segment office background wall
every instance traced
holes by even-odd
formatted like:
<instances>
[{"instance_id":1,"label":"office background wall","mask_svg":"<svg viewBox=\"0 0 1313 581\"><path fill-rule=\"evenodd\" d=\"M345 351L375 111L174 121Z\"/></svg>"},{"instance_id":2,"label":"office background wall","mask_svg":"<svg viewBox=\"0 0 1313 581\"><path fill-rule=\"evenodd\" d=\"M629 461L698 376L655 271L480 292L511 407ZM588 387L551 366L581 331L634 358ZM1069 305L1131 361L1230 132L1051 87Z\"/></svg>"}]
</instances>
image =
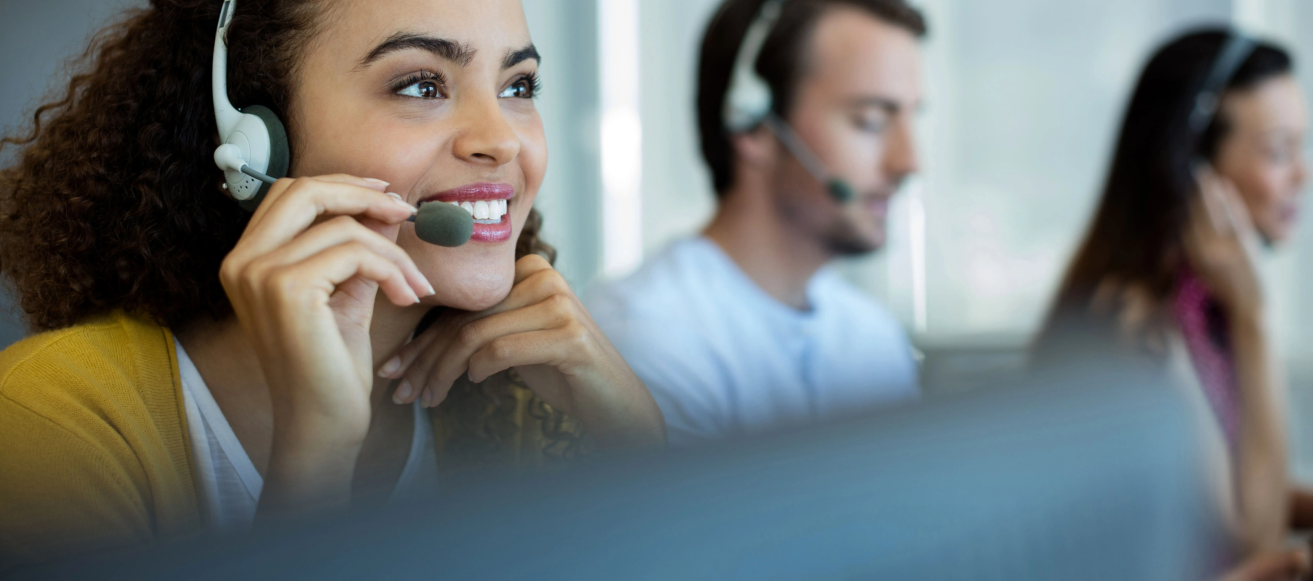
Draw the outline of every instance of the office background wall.
<instances>
[{"instance_id":1,"label":"office background wall","mask_svg":"<svg viewBox=\"0 0 1313 581\"><path fill-rule=\"evenodd\" d=\"M1084 228L1108 158L1114 128L1134 77L1149 50L1174 31L1204 22L1234 22L1288 41L1303 56L1313 47L1296 30L1313 30L1313 5L1291 0L922 0L933 29L927 46L927 107L921 122L924 177L912 181L894 204L891 243L882 253L841 266L850 278L890 305L925 349L1021 348L1036 327L1063 266ZM692 109L696 52L702 29L719 0L524 0L527 18L542 54L545 90L539 100L553 158L538 204L546 217L545 235L561 250L560 268L580 290L601 279L621 276L674 239L694 234L714 210L709 182L698 156ZM19 128L65 58L83 48L87 34L117 10L143 0L0 0L0 127ZM1273 255L1269 269L1281 333L1293 354L1307 356L1313 313L1295 290L1313 285L1313 232L1304 227L1296 244ZM0 313L0 342L7 343L21 333L11 312Z\"/></svg>"}]
</instances>

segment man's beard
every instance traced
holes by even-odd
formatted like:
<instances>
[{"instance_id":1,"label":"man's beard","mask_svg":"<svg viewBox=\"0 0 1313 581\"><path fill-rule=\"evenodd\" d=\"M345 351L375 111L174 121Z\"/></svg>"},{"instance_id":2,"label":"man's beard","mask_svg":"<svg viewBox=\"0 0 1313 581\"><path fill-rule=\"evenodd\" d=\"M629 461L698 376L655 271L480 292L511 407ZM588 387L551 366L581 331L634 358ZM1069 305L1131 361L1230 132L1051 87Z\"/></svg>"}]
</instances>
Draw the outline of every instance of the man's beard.
<instances>
[{"instance_id":1,"label":"man's beard","mask_svg":"<svg viewBox=\"0 0 1313 581\"><path fill-rule=\"evenodd\" d=\"M863 236L859 229L841 212L826 225L819 227L808 223L807 217L812 208L797 195L798 191L816 185L815 179L795 161L778 165L773 179L774 191L770 194L776 211L787 222L791 223L798 230L816 239L827 252L836 257L852 257L866 255L879 250L884 244L883 236L876 238Z\"/></svg>"},{"instance_id":2,"label":"man's beard","mask_svg":"<svg viewBox=\"0 0 1313 581\"><path fill-rule=\"evenodd\" d=\"M837 257L851 257L869 254L880 249L883 241L870 239L864 236L841 213L829 224L819 228L808 224L805 218L808 210L804 203L800 203L797 199L777 191L773 194L775 209L785 221L791 222L796 229L810 236L817 238L821 246L829 253ZM777 187L789 187L787 184Z\"/></svg>"},{"instance_id":3,"label":"man's beard","mask_svg":"<svg viewBox=\"0 0 1313 581\"><path fill-rule=\"evenodd\" d=\"M835 256L844 257L855 257L872 253L880 249L881 244L876 241L864 238L856 232L852 225L845 221L840 219L834 228L827 229L823 235L822 243L827 250Z\"/></svg>"}]
</instances>

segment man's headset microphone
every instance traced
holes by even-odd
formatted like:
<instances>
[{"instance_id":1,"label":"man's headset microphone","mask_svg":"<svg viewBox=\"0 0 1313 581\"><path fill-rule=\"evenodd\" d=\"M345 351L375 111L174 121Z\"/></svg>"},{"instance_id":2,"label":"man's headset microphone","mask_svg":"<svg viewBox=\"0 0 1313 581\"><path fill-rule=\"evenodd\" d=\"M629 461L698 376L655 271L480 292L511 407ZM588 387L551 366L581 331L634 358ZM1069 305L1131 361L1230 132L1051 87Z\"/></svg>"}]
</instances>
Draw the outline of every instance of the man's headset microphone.
<instances>
[{"instance_id":1,"label":"man's headset microphone","mask_svg":"<svg viewBox=\"0 0 1313 581\"><path fill-rule=\"evenodd\" d=\"M236 0L226 0L222 7L215 41L212 73L213 99L218 130L223 144L215 151L214 162L225 173L225 182L222 186L246 211L254 211L277 179L285 177L290 167L290 152L286 131L276 114L265 106L253 105L239 111L230 102L227 92L227 51L226 37L236 6ZM455 247L465 244L473 233L473 215L460 208L446 203L427 203L421 205L417 214L410 219L415 223L416 235L423 241L440 246Z\"/></svg>"},{"instance_id":2,"label":"man's headset microphone","mask_svg":"<svg viewBox=\"0 0 1313 581\"><path fill-rule=\"evenodd\" d=\"M756 71L755 65L765 43L778 21L785 0L766 0L747 31L737 54L723 111L726 130L732 134L743 134L764 125L816 180L825 185L828 192L838 203L846 203L855 199L855 191L849 183L832 174L785 120L779 117L773 110L773 100L770 86Z\"/></svg>"}]
</instances>

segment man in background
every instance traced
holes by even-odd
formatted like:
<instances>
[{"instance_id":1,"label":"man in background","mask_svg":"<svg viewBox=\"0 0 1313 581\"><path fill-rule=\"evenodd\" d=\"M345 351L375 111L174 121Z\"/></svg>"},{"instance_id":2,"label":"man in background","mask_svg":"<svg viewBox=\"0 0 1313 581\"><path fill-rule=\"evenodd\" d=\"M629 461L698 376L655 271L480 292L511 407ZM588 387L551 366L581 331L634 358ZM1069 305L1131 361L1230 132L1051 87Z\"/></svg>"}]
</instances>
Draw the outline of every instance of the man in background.
<instances>
[{"instance_id":1,"label":"man in background","mask_svg":"<svg viewBox=\"0 0 1313 581\"><path fill-rule=\"evenodd\" d=\"M917 397L917 368L905 332L885 308L825 267L837 258L872 253L885 245L888 203L906 177L917 170L912 121L921 102L920 41L927 31L922 15L901 0L725 0L709 24L701 47L697 102L702 154L710 169L718 199L717 212L701 236L675 243L629 278L597 289L588 302L595 319L655 396L665 416L671 443L682 445L816 422ZM761 110L745 113L734 103L754 101L739 79L755 72L764 100Z\"/></svg>"}]
</instances>

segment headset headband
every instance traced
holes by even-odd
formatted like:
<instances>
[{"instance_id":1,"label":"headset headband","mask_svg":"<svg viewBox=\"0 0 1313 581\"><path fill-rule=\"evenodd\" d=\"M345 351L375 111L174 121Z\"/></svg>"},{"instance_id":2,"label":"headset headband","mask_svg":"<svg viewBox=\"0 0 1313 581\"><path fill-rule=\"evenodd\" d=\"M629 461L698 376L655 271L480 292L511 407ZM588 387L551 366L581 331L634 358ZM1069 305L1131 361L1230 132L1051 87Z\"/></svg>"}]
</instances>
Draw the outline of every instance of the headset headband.
<instances>
[{"instance_id":1,"label":"headset headband","mask_svg":"<svg viewBox=\"0 0 1313 581\"><path fill-rule=\"evenodd\" d=\"M736 57L723 112L725 126L731 133L741 133L754 129L770 112L772 105L772 96L768 84L756 73L755 66L765 42L775 26L781 12L784 0L765 0L754 20L746 32Z\"/></svg>"},{"instance_id":2,"label":"headset headband","mask_svg":"<svg viewBox=\"0 0 1313 581\"><path fill-rule=\"evenodd\" d=\"M230 102L227 89L227 70L228 52L226 42L226 35L236 9L235 0L225 0L221 12L216 34L212 67L212 81L213 99L219 133L221 138L231 134L240 120L241 114Z\"/></svg>"},{"instance_id":3,"label":"headset headband","mask_svg":"<svg viewBox=\"0 0 1313 581\"><path fill-rule=\"evenodd\" d=\"M1228 40L1219 53L1196 99L1194 107L1189 119L1189 128L1196 135L1202 134L1212 122L1219 108L1222 94L1239 69L1258 47L1258 43L1251 37L1242 33L1232 33Z\"/></svg>"}]
</instances>

